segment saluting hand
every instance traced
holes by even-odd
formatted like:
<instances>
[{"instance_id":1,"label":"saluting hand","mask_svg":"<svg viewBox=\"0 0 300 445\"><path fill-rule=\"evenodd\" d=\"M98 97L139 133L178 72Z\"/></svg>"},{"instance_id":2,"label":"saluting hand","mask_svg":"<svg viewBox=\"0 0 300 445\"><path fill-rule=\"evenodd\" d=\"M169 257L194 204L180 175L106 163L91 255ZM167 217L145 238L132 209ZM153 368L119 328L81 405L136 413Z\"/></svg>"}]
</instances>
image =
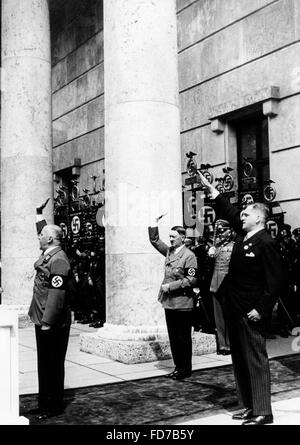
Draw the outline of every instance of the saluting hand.
<instances>
[{"instance_id":1,"label":"saluting hand","mask_svg":"<svg viewBox=\"0 0 300 445\"><path fill-rule=\"evenodd\" d=\"M167 212L163 212L163 213L159 215L156 219L156 223L157 222L167 214Z\"/></svg>"},{"instance_id":2,"label":"saluting hand","mask_svg":"<svg viewBox=\"0 0 300 445\"><path fill-rule=\"evenodd\" d=\"M248 318L252 321L259 321L261 319L261 315L255 310L257 309L254 309L252 310L248 313L247 314Z\"/></svg>"},{"instance_id":3,"label":"saluting hand","mask_svg":"<svg viewBox=\"0 0 300 445\"><path fill-rule=\"evenodd\" d=\"M49 197L41 206L36 208L37 213L42 214L43 209L45 208L47 204L50 199Z\"/></svg>"},{"instance_id":4,"label":"saluting hand","mask_svg":"<svg viewBox=\"0 0 300 445\"><path fill-rule=\"evenodd\" d=\"M198 171L201 181L202 185L208 190L209 194L213 199L218 195L219 195L219 191L209 182L201 172L200 170L199 173Z\"/></svg>"}]
</instances>

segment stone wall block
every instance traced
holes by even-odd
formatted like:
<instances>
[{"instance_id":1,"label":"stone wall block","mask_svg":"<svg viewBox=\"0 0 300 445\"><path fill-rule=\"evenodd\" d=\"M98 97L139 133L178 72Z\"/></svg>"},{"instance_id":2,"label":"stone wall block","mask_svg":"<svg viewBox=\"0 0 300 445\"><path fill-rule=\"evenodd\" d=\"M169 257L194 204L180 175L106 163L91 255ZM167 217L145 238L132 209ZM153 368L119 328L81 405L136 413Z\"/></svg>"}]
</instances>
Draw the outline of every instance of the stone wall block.
<instances>
[{"instance_id":1,"label":"stone wall block","mask_svg":"<svg viewBox=\"0 0 300 445\"><path fill-rule=\"evenodd\" d=\"M217 135L211 131L210 126L205 126L182 134L181 137L182 162L181 167L182 172L186 171L187 158L185 154L191 151L197 154L195 159L199 167L201 163L208 163L212 165L220 164L225 162L225 141L224 143L225 134Z\"/></svg>"},{"instance_id":2,"label":"stone wall block","mask_svg":"<svg viewBox=\"0 0 300 445\"><path fill-rule=\"evenodd\" d=\"M85 103L93 99L104 92L104 81L103 64L100 65L88 72L53 94L52 98L53 106L53 120L71 111Z\"/></svg>"},{"instance_id":3,"label":"stone wall block","mask_svg":"<svg viewBox=\"0 0 300 445\"><path fill-rule=\"evenodd\" d=\"M245 63L261 56L290 43L295 41L295 34L294 17L295 13L294 0L283 0L252 15L251 15L227 28L222 30L180 54L179 56L180 86L180 90L190 87Z\"/></svg>"},{"instance_id":4,"label":"stone wall block","mask_svg":"<svg viewBox=\"0 0 300 445\"><path fill-rule=\"evenodd\" d=\"M300 129L299 125L300 105L300 94L295 96L287 98L279 102L278 113L275 119L269 120L269 138L270 150L274 151L289 147L300 146Z\"/></svg>"},{"instance_id":5,"label":"stone wall block","mask_svg":"<svg viewBox=\"0 0 300 445\"><path fill-rule=\"evenodd\" d=\"M185 130L199 126L208 123L208 118L211 108L217 105L238 100L242 97L253 93L267 86L275 85L280 87L280 94L282 98L288 95L294 94L299 92L299 84L298 67L300 44L297 43L280 51L280 63L278 63L278 52L274 53L265 58L260 59L217 78L184 92L180 96L181 122L181 130Z\"/></svg>"},{"instance_id":6,"label":"stone wall block","mask_svg":"<svg viewBox=\"0 0 300 445\"><path fill-rule=\"evenodd\" d=\"M99 159L104 158L104 128L100 128L90 133L86 134L53 149L53 172L73 166L74 162L74 158L80 158L82 165L92 162Z\"/></svg>"},{"instance_id":7,"label":"stone wall block","mask_svg":"<svg viewBox=\"0 0 300 445\"><path fill-rule=\"evenodd\" d=\"M194 2L187 0L178 0L178 9L185 7L190 3L194 3L191 6L178 14L178 48L181 50L194 43L225 27L267 5L273 3L271 0L210 0L203 0Z\"/></svg>"},{"instance_id":8,"label":"stone wall block","mask_svg":"<svg viewBox=\"0 0 300 445\"><path fill-rule=\"evenodd\" d=\"M104 125L104 100L102 95L87 104L80 107L53 122L53 147L67 142L72 139L79 137Z\"/></svg>"}]
</instances>

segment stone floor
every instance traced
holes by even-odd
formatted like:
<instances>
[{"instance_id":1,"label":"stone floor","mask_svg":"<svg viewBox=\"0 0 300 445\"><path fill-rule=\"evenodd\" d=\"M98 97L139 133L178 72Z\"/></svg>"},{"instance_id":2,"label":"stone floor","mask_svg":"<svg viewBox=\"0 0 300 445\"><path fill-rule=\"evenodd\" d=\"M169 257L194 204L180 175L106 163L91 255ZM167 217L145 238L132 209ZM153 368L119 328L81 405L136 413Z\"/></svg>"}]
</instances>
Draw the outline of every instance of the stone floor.
<instances>
[{"instance_id":1,"label":"stone floor","mask_svg":"<svg viewBox=\"0 0 300 445\"><path fill-rule=\"evenodd\" d=\"M125 382L154 377L158 377L168 373L173 369L173 361L169 360L140 364L131 365L115 362L109 359L85 353L79 350L79 335L83 332L95 332L94 328L79 324L73 324L66 358L66 369L65 388L69 389ZM20 359L19 363L20 389L20 395L33 394L37 393L37 381L36 348L33 328L19 329L19 351ZM275 401L273 405L276 424L300 424L300 387L299 394L296 390L285 400ZM186 419L180 424L187 425L208 425L212 424L221 425L233 425L240 424L231 420L232 412L225 410L219 410L205 417L202 416L198 419ZM297 337L284 338L279 337L267 341L269 358L289 355L299 351L295 350L295 341ZM193 357L193 370L213 368L231 364L231 356L221 356L214 353Z\"/></svg>"}]
</instances>

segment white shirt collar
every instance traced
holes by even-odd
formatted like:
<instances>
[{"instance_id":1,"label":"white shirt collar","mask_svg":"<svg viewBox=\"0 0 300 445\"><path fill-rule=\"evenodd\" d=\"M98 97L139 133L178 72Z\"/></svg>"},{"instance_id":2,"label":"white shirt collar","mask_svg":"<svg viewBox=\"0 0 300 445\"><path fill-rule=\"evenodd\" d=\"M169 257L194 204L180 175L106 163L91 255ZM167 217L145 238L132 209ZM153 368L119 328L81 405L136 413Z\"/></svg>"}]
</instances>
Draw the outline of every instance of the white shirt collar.
<instances>
[{"instance_id":1,"label":"white shirt collar","mask_svg":"<svg viewBox=\"0 0 300 445\"><path fill-rule=\"evenodd\" d=\"M244 240L248 240L251 237L258 232L265 229L263 228L265 227L259 227L261 228L257 228L252 230L248 232L247 233L244 239Z\"/></svg>"},{"instance_id":2,"label":"white shirt collar","mask_svg":"<svg viewBox=\"0 0 300 445\"><path fill-rule=\"evenodd\" d=\"M59 246L52 246L47 249L46 250L44 253L44 256L48 254L49 252L50 254L50 250L51 251L58 247Z\"/></svg>"},{"instance_id":3,"label":"white shirt collar","mask_svg":"<svg viewBox=\"0 0 300 445\"><path fill-rule=\"evenodd\" d=\"M185 246L183 243L182 245L178 247L175 249L174 250L174 254L176 254Z\"/></svg>"}]
</instances>

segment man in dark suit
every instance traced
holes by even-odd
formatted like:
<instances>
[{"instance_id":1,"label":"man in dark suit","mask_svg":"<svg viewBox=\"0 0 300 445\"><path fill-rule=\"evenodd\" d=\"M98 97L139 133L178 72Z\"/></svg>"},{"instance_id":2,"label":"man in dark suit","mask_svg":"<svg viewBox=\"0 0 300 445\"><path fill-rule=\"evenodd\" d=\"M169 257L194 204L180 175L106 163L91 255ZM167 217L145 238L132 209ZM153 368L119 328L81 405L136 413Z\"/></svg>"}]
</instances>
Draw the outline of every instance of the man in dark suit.
<instances>
[{"instance_id":1,"label":"man in dark suit","mask_svg":"<svg viewBox=\"0 0 300 445\"><path fill-rule=\"evenodd\" d=\"M266 348L265 325L271 314L276 300L280 295L284 280L284 270L278 245L265 230L265 224L267 217L267 208L264 204L256 203L249 205L241 212L232 205L201 175L201 180L215 202L218 216L228 220L238 235L233 249L229 266L229 270L218 291L219 295L224 297L224 307L228 328L233 367L240 402L243 406L243 410L233 415L234 419L244 420L243 425L256 425L273 423L270 388L270 374L268 358Z\"/></svg>"},{"instance_id":2,"label":"man in dark suit","mask_svg":"<svg viewBox=\"0 0 300 445\"><path fill-rule=\"evenodd\" d=\"M197 260L194 254L184 245L185 235L185 229L181 226L173 226L169 235L171 247L167 246L159 237L158 222L161 216L156 219L152 227L148 227L150 242L160 253L166 257L165 264L165 275L159 292L158 299L165 310L165 315L172 355L175 366L174 371L167 376L169 377L178 380L191 376L192 366L192 340L191 336L192 328L193 294L192 288L196 285L197 265Z\"/></svg>"},{"instance_id":3,"label":"man in dark suit","mask_svg":"<svg viewBox=\"0 0 300 445\"><path fill-rule=\"evenodd\" d=\"M39 419L47 418L63 412L64 372L64 362L68 343L71 320L71 313L69 304L66 294L66 290L70 269L70 262L61 247L62 232L59 226L53 225L47 225L41 214L37 225L41 255L34 265L36 272L33 290L33 295L29 311L29 315L35 327L37 350L39 391L38 398L38 408L30 412L39 415ZM40 213L45 204L40 208L36 210Z\"/></svg>"}]
</instances>

